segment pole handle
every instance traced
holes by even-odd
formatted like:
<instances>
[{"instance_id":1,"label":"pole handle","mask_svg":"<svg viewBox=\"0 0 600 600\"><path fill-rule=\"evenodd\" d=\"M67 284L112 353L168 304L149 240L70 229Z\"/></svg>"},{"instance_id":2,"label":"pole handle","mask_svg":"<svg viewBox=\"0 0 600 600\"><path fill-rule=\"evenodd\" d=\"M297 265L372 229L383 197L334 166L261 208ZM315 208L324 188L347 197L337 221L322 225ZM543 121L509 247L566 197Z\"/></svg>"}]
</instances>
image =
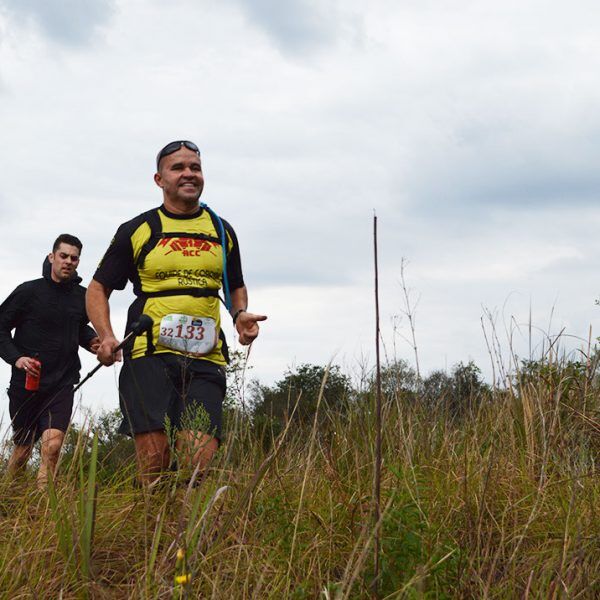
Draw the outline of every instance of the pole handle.
<instances>
[{"instance_id":1,"label":"pole handle","mask_svg":"<svg viewBox=\"0 0 600 600\"><path fill-rule=\"evenodd\" d=\"M152 318L147 315L142 314L138 320L132 324L132 329L125 337L121 343L114 349L113 353L116 353L124 348L124 347L131 338L139 335L144 332L151 330L153 323ZM103 365L99 363L77 384L73 390L75 392L100 369Z\"/></svg>"}]
</instances>

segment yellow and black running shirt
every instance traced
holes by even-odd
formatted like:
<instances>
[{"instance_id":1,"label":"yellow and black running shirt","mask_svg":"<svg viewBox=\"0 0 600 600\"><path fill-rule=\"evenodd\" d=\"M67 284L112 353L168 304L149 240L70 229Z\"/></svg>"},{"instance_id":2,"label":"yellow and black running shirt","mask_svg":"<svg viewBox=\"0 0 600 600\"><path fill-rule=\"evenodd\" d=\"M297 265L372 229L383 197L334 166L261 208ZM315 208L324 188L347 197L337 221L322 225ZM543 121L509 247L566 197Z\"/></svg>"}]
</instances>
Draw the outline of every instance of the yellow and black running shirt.
<instances>
[{"instance_id":1,"label":"yellow and black running shirt","mask_svg":"<svg viewBox=\"0 0 600 600\"><path fill-rule=\"evenodd\" d=\"M223 265L223 255L220 243L209 240L185 237L185 233L202 234L208 237L219 239L219 234L208 211L201 208L194 215L180 215L171 213L162 206L137 216L120 226L94 275L95 280L112 290L122 290L130 280L137 298L129 308L126 333L141 314L146 314L154 320L152 339L156 344L161 320L165 315L173 313L213 318L220 332L220 300L216 297L198 297L182 294L180 290L204 288L218 289L222 287ZM227 238L227 271L230 292L244 286L239 248L234 230L226 221L222 219ZM137 265L142 249L151 237L150 216L152 212L157 212L161 222L163 234L182 233L177 237L165 237L156 244L145 257L142 264ZM222 365L226 364L226 349L224 345L224 337L221 332L217 345L213 351L201 358ZM146 355L148 348L147 336L143 334L137 337L131 351L131 357L136 358ZM163 293L177 289L177 294L147 298L146 294ZM155 353L166 352L180 354L177 350L162 348L156 345Z\"/></svg>"}]
</instances>

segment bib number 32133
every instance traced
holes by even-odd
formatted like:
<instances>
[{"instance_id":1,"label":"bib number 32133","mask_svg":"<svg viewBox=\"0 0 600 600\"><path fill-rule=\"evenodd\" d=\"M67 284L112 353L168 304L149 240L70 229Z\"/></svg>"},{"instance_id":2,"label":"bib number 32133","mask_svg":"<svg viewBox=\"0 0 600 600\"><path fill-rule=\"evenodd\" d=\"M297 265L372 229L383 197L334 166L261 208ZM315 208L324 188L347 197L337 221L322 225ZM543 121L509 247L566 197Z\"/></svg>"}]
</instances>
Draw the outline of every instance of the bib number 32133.
<instances>
[{"instance_id":1,"label":"bib number 32133","mask_svg":"<svg viewBox=\"0 0 600 600\"><path fill-rule=\"evenodd\" d=\"M162 318L159 329L158 344L162 346L194 356L202 356L211 352L216 346L218 339L218 334L215 320L211 318L193 316L182 314L168 314Z\"/></svg>"}]
</instances>

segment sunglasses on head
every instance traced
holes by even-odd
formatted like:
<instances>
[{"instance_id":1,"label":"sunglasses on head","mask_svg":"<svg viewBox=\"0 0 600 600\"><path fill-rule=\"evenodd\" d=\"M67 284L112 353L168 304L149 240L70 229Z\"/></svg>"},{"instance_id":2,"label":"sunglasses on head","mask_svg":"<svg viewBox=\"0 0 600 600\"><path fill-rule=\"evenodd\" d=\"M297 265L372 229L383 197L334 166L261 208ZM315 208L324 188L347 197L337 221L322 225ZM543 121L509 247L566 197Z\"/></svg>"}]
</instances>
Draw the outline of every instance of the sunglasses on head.
<instances>
[{"instance_id":1,"label":"sunglasses on head","mask_svg":"<svg viewBox=\"0 0 600 600\"><path fill-rule=\"evenodd\" d=\"M158 154L156 158L156 165L158 170L160 162L163 158L175 152L184 147L200 155L199 148L192 142L183 140L172 142L163 147L163 148Z\"/></svg>"}]
</instances>

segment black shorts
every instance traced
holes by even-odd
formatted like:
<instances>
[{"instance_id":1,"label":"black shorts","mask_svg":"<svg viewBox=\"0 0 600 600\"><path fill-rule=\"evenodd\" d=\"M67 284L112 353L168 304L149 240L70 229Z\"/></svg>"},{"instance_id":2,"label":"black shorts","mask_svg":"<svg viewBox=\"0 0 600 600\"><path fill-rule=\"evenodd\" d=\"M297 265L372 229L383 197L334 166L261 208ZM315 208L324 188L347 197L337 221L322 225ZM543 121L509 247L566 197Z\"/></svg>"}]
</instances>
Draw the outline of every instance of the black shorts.
<instances>
[{"instance_id":1,"label":"black shorts","mask_svg":"<svg viewBox=\"0 0 600 600\"><path fill-rule=\"evenodd\" d=\"M46 391L31 392L21 388L10 387L7 391L9 398L9 411L13 432L13 442L18 445L29 445L35 443L41 436L43 431L51 428L66 432L72 415L74 393L72 384L65 386Z\"/></svg>"},{"instance_id":2,"label":"black shorts","mask_svg":"<svg viewBox=\"0 0 600 600\"><path fill-rule=\"evenodd\" d=\"M161 353L134 359L126 359L119 378L120 405L123 418L119 432L128 435L168 429L201 431L221 440L222 407L226 389L226 379L224 367L203 359L192 359L169 353Z\"/></svg>"}]
</instances>

